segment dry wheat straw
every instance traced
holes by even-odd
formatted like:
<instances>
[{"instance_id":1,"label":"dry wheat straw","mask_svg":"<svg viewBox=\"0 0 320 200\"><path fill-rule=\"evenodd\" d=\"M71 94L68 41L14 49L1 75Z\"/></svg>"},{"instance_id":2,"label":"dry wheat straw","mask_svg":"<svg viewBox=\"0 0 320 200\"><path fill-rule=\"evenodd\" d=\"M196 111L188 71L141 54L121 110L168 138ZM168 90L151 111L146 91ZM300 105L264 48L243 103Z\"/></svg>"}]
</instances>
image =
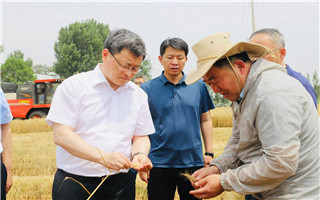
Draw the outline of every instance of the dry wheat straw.
<instances>
[{"instance_id":1,"label":"dry wheat straw","mask_svg":"<svg viewBox=\"0 0 320 200\"><path fill-rule=\"evenodd\" d=\"M182 176L183 176L187 179L194 183L197 182L197 179L192 176L191 175L190 173L186 171L187 172L181 173L179 174Z\"/></svg>"}]
</instances>

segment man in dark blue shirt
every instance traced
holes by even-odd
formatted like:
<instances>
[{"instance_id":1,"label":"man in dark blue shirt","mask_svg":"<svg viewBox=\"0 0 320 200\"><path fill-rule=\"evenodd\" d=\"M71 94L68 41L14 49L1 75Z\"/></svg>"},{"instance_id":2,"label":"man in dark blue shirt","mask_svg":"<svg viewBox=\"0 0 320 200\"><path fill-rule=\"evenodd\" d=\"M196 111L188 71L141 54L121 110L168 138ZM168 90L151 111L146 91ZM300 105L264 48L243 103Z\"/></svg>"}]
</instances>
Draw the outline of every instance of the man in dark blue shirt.
<instances>
[{"instance_id":1,"label":"man in dark blue shirt","mask_svg":"<svg viewBox=\"0 0 320 200\"><path fill-rule=\"evenodd\" d=\"M285 43L284 36L276 29L271 28L267 28L256 31L250 36L250 42L251 42L263 45L267 47L273 51L276 57L273 57L269 54L262 58L277 63L285 67L287 70L288 75L296 79L301 82L301 83L311 96L314 102L316 108L317 110L317 97L315 92L312 86L308 80L300 73L295 71L286 64L284 63L284 59L286 55Z\"/></svg>"},{"instance_id":2,"label":"man in dark blue shirt","mask_svg":"<svg viewBox=\"0 0 320 200\"><path fill-rule=\"evenodd\" d=\"M188 193L193 189L191 183L180 174L187 171L191 174L198 169L211 163L213 157L212 136L213 129L211 117L209 111L214 107L204 82L200 80L195 84L187 86L185 82L185 75L183 71L184 66L187 60L188 46L186 42L179 38L170 38L163 41L160 47L160 53L159 60L164 69L160 76L147 82L142 84L141 88L147 93L149 105L153 121L156 131L150 138L151 146L149 157L153 164L153 169L150 171L149 180L146 173L139 173L141 179L148 182L148 194L149 200L173 200L177 187L180 198L185 200L198 199ZM202 134L206 154L203 155L202 143L200 129Z\"/></svg>"}]
</instances>

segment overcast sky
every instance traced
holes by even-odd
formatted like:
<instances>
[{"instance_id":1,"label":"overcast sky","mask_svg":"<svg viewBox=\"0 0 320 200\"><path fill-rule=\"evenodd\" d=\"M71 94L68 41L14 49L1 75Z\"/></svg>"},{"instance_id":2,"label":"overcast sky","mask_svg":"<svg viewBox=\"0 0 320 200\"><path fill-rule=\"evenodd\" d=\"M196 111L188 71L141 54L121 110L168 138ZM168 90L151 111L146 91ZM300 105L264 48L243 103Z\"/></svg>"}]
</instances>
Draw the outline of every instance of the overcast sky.
<instances>
[{"instance_id":1,"label":"overcast sky","mask_svg":"<svg viewBox=\"0 0 320 200\"><path fill-rule=\"evenodd\" d=\"M231 41L235 42L242 41L247 41L252 31L251 1L237 1L229 2L207 1L198 2L184 1L166 2L162 1L154 2L136 2L132 1L118 2L97 1L93 2L83 1L50 1L46 0L40 1L16 1L0 0L1 4L1 43L5 48L5 52L2 56L1 64L5 62L6 56L13 51L19 49L25 54L25 58L30 57L35 64L45 64L51 67L55 61L54 50L54 44L58 37L59 29L75 22L93 18L100 23L109 24L109 28L126 28L140 35L146 44L147 53L153 67L152 76L157 77L163 69L158 60L160 43L168 37L179 37L185 40L189 45L190 51L184 72L188 73L196 64L196 58L191 49L192 45L206 36L219 32L229 32ZM319 1L302 2L284 1L270 2L255 1L254 5L256 30L268 27L277 28L284 34L286 41L287 56L285 60L291 67L305 75L313 73L316 69L319 73Z\"/></svg>"}]
</instances>

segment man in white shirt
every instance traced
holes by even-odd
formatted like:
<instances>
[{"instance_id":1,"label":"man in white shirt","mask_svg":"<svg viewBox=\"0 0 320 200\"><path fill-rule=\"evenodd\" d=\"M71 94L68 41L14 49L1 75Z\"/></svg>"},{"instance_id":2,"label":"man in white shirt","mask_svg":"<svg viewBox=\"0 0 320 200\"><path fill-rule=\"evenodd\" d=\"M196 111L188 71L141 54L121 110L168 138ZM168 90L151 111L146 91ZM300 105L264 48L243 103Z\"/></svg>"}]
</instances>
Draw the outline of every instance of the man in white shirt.
<instances>
[{"instance_id":1,"label":"man in white shirt","mask_svg":"<svg viewBox=\"0 0 320 200\"><path fill-rule=\"evenodd\" d=\"M155 132L150 113L146 94L140 88L130 81L135 74L139 72L141 64L146 55L144 42L137 34L125 29L119 29L109 33L102 52L102 59L103 63L99 63L94 70L73 76L65 80L56 90L47 119L48 124L53 126L54 141L57 145L57 170L53 184L52 199L87 199L90 195L95 199L135 199L135 174L130 172L130 168L140 171L148 171L152 168L152 164L148 157L150 146L148 135ZM103 180L104 182L94 194L93 192Z\"/></svg>"}]
</instances>

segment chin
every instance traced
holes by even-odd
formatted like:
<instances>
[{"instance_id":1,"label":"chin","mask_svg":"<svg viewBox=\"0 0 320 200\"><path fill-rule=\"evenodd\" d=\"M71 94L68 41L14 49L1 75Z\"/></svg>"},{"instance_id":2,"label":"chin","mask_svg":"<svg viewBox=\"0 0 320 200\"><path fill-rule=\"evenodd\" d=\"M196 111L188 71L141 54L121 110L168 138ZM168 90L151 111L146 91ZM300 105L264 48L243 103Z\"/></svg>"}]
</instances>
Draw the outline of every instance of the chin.
<instances>
[{"instance_id":1,"label":"chin","mask_svg":"<svg viewBox=\"0 0 320 200\"><path fill-rule=\"evenodd\" d=\"M120 85L124 85L129 82L129 80L125 80L123 79L119 81L118 84Z\"/></svg>"},{"instance_id":2,"label":"chin","mask_svg":"<svg viewBox=\"0 0 320 200\"><path fill-rule=\"evenodd\" d=\"M235 97L228 97L230 98L226 98L230 101L235 101L239 99Z\"/></svg>"}]
</instances>

